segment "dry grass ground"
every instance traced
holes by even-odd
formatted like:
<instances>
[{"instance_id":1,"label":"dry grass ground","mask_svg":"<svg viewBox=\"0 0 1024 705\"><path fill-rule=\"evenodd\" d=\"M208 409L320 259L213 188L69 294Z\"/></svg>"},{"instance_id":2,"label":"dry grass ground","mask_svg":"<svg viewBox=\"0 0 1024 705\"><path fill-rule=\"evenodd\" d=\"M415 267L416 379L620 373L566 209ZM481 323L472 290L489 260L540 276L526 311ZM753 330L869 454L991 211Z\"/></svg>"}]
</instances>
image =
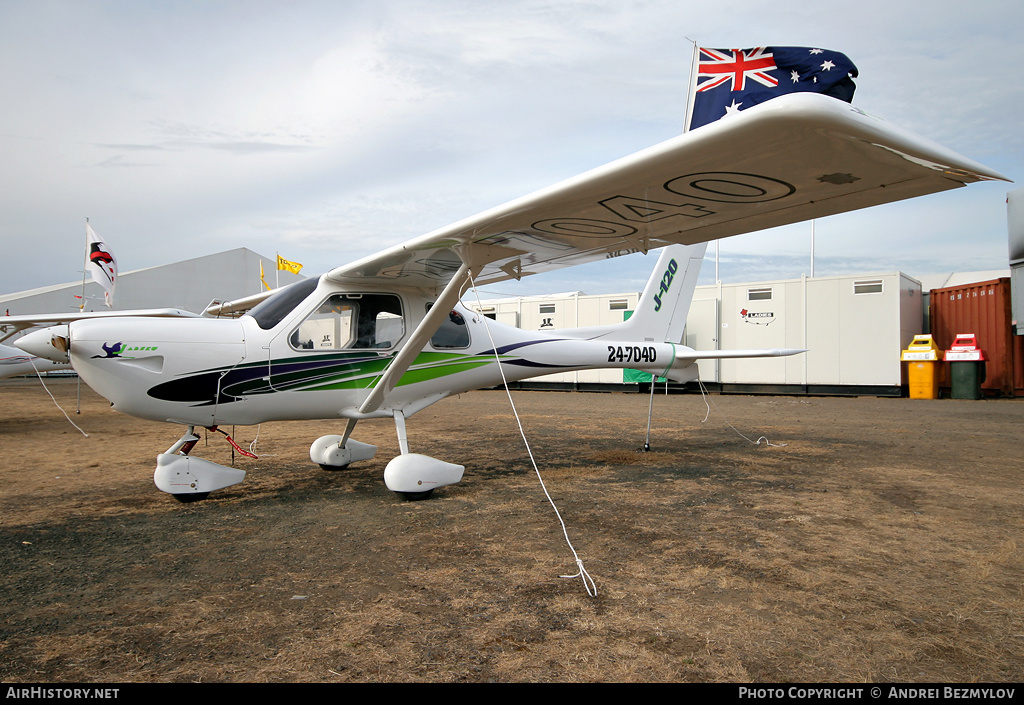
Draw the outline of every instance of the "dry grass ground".
<instances>
[{"instance_id":1,"label":"dry grass ground","mask_svg":"<svg viewBox=\"0 0 1024 705\"><path fill-rule=\"evenodd\" d=\"M542 472L598 594L588 597L574 564L559 524L529 465L503 393L480 391L444 401L410 420L412 450L467 465L465 480L423 502L403 502L385 489L381 473L398 448L391 423L358 425L356 438L380 445L378 458L343 472L325 473L308 462L308 444L319 435L339 432L340 422L271 423L259 428L258 460L236 459L249 479L198 504L180 505L151 485L155 458L181 434L172 426L124 418L86 389L75 432L34 380L0 383L0 680L7 682L331 681L1021 681L1024 677L1024 450L1024 401L716 396L709 420L700 396L657 397L653 452L641 454L648 398L622 394L519 393L515 397ZM215 433L193 453L230 463L229 445ZM75 408L75 382L50 384L64 408ZM258 429L238 427L237 439L247 446ZM774 445L753 445L726 424L754 439L764 434Z\"/></svg>"}]
</instances>

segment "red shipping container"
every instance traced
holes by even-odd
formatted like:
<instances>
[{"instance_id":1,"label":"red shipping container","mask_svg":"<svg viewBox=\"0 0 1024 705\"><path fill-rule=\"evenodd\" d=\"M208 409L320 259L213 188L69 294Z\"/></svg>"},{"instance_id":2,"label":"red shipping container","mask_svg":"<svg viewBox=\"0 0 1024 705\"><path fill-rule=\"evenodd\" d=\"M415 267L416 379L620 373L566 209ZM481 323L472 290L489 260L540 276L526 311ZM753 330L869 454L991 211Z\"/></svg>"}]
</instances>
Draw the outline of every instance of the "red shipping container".
<instances>
[{"instance_id":1,"label":"red shipping container","mask_svg":"<svg viewBox=\"0 0 1024 705\"><path fill-rule=\"evenodd\" d=\"M1009 277L999 279L930 291L930 332L940 349L948 350L959 334L975 334L980 348L988 355L985 371L987 375L981 389L990 395L1024 396L1024 336L1013 335L1011 319L1011 294ZM952 379L947 370L946 380Z\"/></svg>"}]
</instances>

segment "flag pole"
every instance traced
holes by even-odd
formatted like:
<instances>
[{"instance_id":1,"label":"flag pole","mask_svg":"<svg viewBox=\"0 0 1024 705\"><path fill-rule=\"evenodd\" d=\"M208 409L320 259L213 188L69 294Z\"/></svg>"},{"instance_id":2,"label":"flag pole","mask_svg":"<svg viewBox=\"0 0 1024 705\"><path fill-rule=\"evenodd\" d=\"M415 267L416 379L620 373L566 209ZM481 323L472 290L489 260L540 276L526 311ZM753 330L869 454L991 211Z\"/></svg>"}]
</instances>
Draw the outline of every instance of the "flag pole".
<instances>
[{"instance_id":1,"label":"flag pole","mask_svg":"<svg viewBox=\"0 0 1024 705\"><path fill-rule=\"evenodd\" d=\"M697 78L696 73L697 68L699 51L697 42L688 37L684 37L693 45L692 49L689 82L687 93L686 106L683 130L684 134L688 132L692 116L691 113L696 87ZM720 282L719 270L720 256L720 242L716 239L715 246L715 278L716 282Z\"/></svg>"},{"instance_id":2,"label":"flag pole","mask_svg":"<svg viewBox=\"0 0 1024 705\"><path fill-rule=\"evenodd\" d=\"M86 300L85 295L86 278L88 270L89 254L89 238L88 233L89 223L89 219L87 216L86 221L87 226L86 233L86 242L85 253L83 263L83 269L82 290L80 307L80 311L84 311L85 304Z\"/></svg>"},{"instance_id":3,"label":"flag pole","mask_svg":"<svg viewBox=\"0 0 1024 705\"><path fill-rule=\"evenodd\" d=\"M810 251L810 278L814 278L815 241L815 220L811 218L811 228Z\"/></svg>"},{"instance_id":4,"label":"flag pole","mask_svg":"<svg viewBox=\"0 0 1024 705\"><path fill-rule=\"evenodd\" d=\"M89 244L89 238L88 234L89 226L89 219L87 216L86 221L87 226L86 233L86 245L83 266L82 294L80 306L80 311L84 311L85 301L85 292L86 278L88 266ZM81 377L76 373L76 415L80 415L81 411Z\"/></svg>"},{"instance_id":5,"label":"flag pole","mask_svg":"<svg viewBox=\"0 0 1024 705\"><path fill-rule=\"evenodd\" d=\"M686 106L683 130L684 134L689 131L689 126L691 119L692 100L696 85L696 77L695 73L698 55L698 49L697 42L688 37L684 37L693 44L691 60L689 83L687 94Z\"/></svg>"}]
</instances>

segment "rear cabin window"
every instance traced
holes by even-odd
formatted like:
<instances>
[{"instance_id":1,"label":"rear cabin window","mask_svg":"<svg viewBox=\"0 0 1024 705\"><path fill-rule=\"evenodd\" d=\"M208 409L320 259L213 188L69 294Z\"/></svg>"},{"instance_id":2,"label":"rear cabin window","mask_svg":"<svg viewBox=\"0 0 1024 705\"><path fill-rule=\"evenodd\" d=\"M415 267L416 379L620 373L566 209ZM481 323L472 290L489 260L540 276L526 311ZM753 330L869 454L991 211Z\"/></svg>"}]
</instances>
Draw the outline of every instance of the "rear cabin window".
<instances>
[{"instance_id":1,"label":"rear cabin window","mask_svg":"<svg viewBox=\"0 0 1024 705\"><path fill-rule=\"evenodd\" d=\"M437 349L452 349L465 348L470 345L470 335L464 316L456 310L451 310L431 339L431 345ZM431 310L432 304L426 304L426 311Z\"/></svg>"},{"instance_id":2,"label":"rear cabin window","mask_svg":"<svg viewBox=\"0 0 1024 705\"><path fill-rule=\"evenodd\" d=\"M387 349L392 348L404 336L404 322L400 300L397 296L388 294L335 294L325 301L294 330L288 340L295 350Z\"/></svg>"}]
</instances>

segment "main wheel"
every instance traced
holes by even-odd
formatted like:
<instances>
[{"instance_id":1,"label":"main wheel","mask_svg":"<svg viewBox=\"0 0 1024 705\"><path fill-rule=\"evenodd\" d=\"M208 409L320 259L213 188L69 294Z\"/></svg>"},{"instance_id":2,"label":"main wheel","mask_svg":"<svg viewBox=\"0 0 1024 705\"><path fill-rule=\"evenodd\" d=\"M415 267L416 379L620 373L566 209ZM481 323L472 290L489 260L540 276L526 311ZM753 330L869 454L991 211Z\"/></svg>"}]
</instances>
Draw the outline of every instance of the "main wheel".
<instances>
[{"instance_id":1,"label":"main wheel","mask_svg":"<svg viewBox=\"0 0 1024 705\"><path fill-rule=\"evenodd\" d=\"M171 494L178 501L182 503L190 503L203 500L209 497L210 492L202 492L198 493Z\"/></svg>"},{"instance_id":2,"label":"main wheel","mask_svg":"<svg viewBox=\"0 0 1024 705\"><path fill-rule=\"evenodd\" d=\"M420 492L397 492L401 497L407 501L417 501L429 498L432 495L433 489Z\"/></svg>"}]
</instances>

